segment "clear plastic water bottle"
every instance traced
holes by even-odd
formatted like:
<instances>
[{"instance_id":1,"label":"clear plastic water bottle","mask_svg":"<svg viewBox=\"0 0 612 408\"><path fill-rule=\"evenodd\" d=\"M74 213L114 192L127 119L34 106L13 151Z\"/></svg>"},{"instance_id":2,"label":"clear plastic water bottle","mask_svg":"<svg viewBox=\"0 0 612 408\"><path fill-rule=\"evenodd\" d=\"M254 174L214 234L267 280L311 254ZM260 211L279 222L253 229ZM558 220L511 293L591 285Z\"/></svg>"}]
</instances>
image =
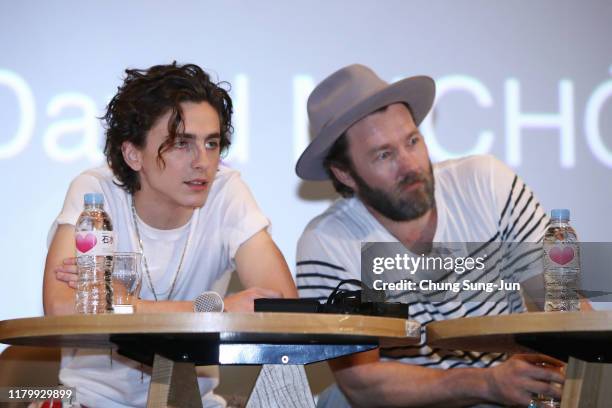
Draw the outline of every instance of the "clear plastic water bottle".
<instances>
[{"instance_id":1,"label":"clear plastic water bottle","mask_svg":"<svg viewBox=\"0 0 612 408\"><path fill-rule=\"evenodd\" d=\"M551 213L551 223L545 234L544 241L544 265L545 295L545 311L578 311L580 307L578 290L580 275L580 249L575 229L569 224L570 218L570 212L566 209L554 209Z\"/></svg>"},{"instance_id":2,"label":"clear plastic water bottle","mask_svg":"<svg viewBox=\"0 0 612 408\"><path fill-rule=\"evenodd\" d=\"M111 278L113 255L115 248L115 239L110 218L104 209L104 196L99 193L86 193L84 197L84 209L77 221L75 228L75 242L77 254L77 271L78 275L75 306L77 313L104 313L112 311L112 293Z\"/></svg>"}]
</instances>

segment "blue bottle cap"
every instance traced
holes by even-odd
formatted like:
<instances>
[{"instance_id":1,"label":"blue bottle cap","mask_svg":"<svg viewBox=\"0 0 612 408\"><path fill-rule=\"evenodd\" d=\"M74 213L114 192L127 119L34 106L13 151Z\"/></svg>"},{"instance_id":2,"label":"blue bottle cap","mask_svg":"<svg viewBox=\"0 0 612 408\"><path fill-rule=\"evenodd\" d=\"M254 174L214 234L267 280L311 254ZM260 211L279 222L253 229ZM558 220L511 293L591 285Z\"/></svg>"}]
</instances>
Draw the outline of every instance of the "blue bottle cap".
<instances>
[{"instance_id":1,"label":"blue bottle cap","mask_svg":"<svg viewBox=\"0 0 612 408\"><path fill-rule=\"evenodd\" d=\"M103 194L99 193L86 193L84 196L84 204L87 205L99 205L104 204L104 198Z\"/></svg>"},{"instance_id":2,"label":"blue bottle cap","mask_svg":"<svg viewBox=\"0 0 612 408\"><path fill-rule=\"evenodd\" d=\"M553 209L551 212L551 219L556 220L569 221L570 219L570 213L569 209Z\"/></svg>"}]
</instances>

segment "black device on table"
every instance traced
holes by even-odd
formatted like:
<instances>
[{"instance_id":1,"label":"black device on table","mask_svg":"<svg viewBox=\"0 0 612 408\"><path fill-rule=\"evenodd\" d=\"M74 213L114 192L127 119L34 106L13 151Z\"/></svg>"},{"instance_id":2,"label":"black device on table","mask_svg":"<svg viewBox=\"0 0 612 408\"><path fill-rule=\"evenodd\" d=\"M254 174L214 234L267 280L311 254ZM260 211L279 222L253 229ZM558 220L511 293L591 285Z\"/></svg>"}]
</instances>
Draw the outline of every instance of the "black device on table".
<instances>
[{"instance_id":1,"label":"black device on table","mask_svg":"<svg viewBox=\"0 0 612 408\"><path fill-rule=\"evenodd\" d=\"M404 303L385 301L384 293L375 291L363 286L361 282L357 280L352 279L341 281L328 298L326 302L322 303L315 298L285 299L259 298L255 300L254 305L255 312L313 313L347 314L386 317L408 318L408 305ZM354 290L341 289L341 286L348 283L361 286L362 289ZM367 291L366 296L367 301L363 301L362 295L363 291Z\"/></svg>"}]
</instances>

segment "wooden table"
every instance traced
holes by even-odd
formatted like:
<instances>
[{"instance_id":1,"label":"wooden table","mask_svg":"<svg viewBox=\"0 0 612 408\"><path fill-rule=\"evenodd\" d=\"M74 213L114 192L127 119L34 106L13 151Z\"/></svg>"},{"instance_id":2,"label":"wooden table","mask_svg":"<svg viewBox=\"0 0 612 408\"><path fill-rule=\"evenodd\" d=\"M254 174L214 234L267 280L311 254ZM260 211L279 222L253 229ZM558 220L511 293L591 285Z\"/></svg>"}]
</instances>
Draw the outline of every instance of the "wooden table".
<instances>
[{"instance_id":1,"label":"wooden table","mask_svg":"<svg viewBox=\"0 0 612 408\"><path fill-rule=\"evenodd\" d=\"M433 347L458 350L494 352L537 352L549 355L568 362L562 401L562 407L576 407L583 408L612 406L612 363L612 333L612 312L596 311L598 312L569 312L529 313L456 319L430 323L427 327L427 342Z\"/></svg>"},{"instance_id":2,"label":"wooden table","mask_svg":"<svg viewBox=\"0 0 612 408\"><path fill-rule=\"evenodd\" d=\"M256 364L264 365L246 407L278 406L315 407L302 365L385 346L416 344L420 338L420 324L404 319L348 315L275 313L171 313L173 314L85 315L51 316L0 321L0 342L15 345L93 348L114 348L120 354L153 367L148 399L148 407L202 407L195 371L195 365Z\"/></svg>"}]
</instances>

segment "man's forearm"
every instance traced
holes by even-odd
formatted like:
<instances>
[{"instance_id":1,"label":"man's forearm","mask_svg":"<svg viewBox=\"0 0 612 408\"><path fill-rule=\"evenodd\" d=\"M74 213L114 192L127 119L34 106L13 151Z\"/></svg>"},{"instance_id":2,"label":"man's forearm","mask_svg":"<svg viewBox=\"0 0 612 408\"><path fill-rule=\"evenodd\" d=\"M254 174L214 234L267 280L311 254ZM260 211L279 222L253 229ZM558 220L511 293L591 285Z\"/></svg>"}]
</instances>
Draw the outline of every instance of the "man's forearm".
<instances>
[{"instance_id":1,"label":"man's forearm","mask_svg":"<svg viewBox=\"0 0 612 408\"><path fill-rule=\"evenodd\" d=\"M460 407L485 402L490 394L490 387L486 378L486 369L478 368L462 368L447 370L428 368L394 362L377 362L370 364L366 364L335 371L336 378L341 388L354 407Z\"/></svg>"},{"instance_id":2,"label":"man's forearm","mask_svg":"<svg viewBox=\"0 0 612 408\"><path fill-rule=\"evenodd\" d=\"M68 315L74 314L76 313L75 309L74 294L72 294L72 297L60 298L58 296L53 298L52 296L48 295L44 295L43 302L43 310L45 316Z\"/></svg>"}]
</instances>

